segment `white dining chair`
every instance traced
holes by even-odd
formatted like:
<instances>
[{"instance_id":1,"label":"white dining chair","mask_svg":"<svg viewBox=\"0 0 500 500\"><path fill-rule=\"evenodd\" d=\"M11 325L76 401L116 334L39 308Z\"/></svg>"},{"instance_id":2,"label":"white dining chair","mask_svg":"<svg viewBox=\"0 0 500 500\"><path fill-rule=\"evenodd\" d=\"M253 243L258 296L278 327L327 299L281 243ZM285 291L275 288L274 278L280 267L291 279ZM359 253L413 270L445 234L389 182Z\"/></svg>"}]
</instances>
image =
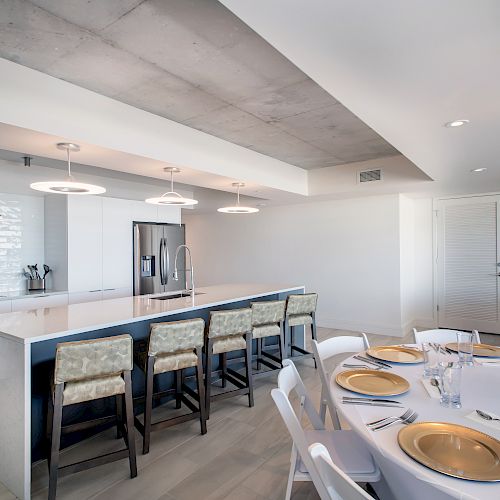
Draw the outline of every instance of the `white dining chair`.
<instances>
[{"instance_id":1,"label":"white dining chair","mask_svg":"<svg viewBox=\"0 0 500 500\"><path fill-rule=\"evenodd\" d=\"M333 460L342 471L358 482L377 482L380 477L379 471L364 443L353 431L343 430L327 431L309 396L297 370L292 361L288 359L283 361L284 365L278 376L278 387L272 390L271 394L293 440L290 469L286 491L285 500L290 499L294 481L313 481L321 497L326 499L327 491L322 485L319 475L308 452L309 445L318 442L324 444ZM292 391L297 395L299 402L299 407L296 413L289 399ZM304 429L302 423L304 413L312 426L312 430Z\"/></svg>"},{"instance_id":2,"label":"white dining chair","mask_svg":"<svg viewBox=\"0 0 500 500\"><path fill-rule=\"evenodd\" d=\"M340 336L330 338L321 342L312 341L313 352L320 376L322 389L321 390L320 416L324 424L326 421L326 409L328 408L333 425L335 429L340 429L341 427L330 389L330 380L331 372L327 370L324 362L338 354L345 353L359 352L369 348L369 343L366 335L362 332L360 336Z\"/></svg>"},{"instance_id":3,"label":"white dining chair","mask_svg":"<svg viewBox=\"0 0 500 500\"><path fill-rule=\"evenodd\" d=\"M416 344L420 344L424 342L434 342L442 344L457 342L457 333L461 332L460 330L442 329L434 329L422 331L417 331L414 327L413 329L414 339ZM478 330L472 330L474 343L481 343L479 334Z\"/></svg>"},{"instance_id":4,"label":"white dining chair","mask_svg":"<svg viewBox=\"0 0 500 500\"><path fill-rule=\"evenodd\" d=\"M322 487L326 490L328 496L321 496L321 500L373 500L373 497L366 492L338 467L334 464L326 447L320 443L315 443L310 445L308 450L322 483Z\"/></svg>"}]
</instances>

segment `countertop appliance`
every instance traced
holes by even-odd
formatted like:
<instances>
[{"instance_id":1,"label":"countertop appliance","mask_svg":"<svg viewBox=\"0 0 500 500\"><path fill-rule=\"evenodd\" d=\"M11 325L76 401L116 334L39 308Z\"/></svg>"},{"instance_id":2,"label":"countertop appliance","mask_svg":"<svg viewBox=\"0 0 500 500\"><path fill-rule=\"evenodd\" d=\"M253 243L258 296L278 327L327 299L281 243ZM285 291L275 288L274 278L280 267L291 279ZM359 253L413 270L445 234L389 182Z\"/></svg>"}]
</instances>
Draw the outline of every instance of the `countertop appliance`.
<instances>
[{"instance_id":1,"label":"countertop appliance","mask_svg":"<svg viewBox=\"0 0 500 500\"><path fill-rule=\"evenodd\" d=\"M179 272L177 281L173 278L174 268L174 258L178 247L185 244L185 228L183 224L144 223L134 222L133 227L134 255L134 295L140 295L167 292L173 292L186 289L186 276L184 272ZM185 248L178 253L177 264L179 269L185 270Z\"/></svg>"}]
</instances>

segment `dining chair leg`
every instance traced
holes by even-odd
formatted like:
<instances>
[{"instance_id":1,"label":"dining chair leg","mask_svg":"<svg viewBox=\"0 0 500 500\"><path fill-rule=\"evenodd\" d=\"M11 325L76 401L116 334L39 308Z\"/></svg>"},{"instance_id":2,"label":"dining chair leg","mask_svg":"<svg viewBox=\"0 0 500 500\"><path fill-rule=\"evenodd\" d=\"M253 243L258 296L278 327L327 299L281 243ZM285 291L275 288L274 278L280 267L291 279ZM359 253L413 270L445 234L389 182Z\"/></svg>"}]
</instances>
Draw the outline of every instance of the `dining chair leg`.
<instances>
[{"instance_id":1,"label":"dining chair leg","mask_svg":"<svg viewBox=\"0 0 500 500\"><path fill-rule=\"evenodd\" d=\"M116 406L117 427L116 438L118 439L122 438L123 418L123 412L122 395L117 395L115 396Z\"/></svg>"},{"instance_id":2,"label":"dining chair leg","mask_svg":"<svg viewBox=\"0 0 500 500\"><path fill-rule=\"evenodd\" d=\"M49 473L49 485L48 500L55 500L56 496L58 474L59 456L63 406L63 396L64 384L56 384L54 398L54 406L52 418L51 439L51 443Z\"/></svg>"},{"instance_id":3,"label":"dining chair leg","mask_svg":"<svg viewBox=\"0 0 500 500\"><path fill-rule=\"evenodd\" d=\"M146 367L146 386L144 408L143 450L143 454L148 454L150 446L151 422L152 417L153 395L154 369L154 357L148 356Z\"/></svg>"},{"instance_id":4,"label":"dining chair leg","mask_svg":"<svg viewBox=\"0 0 500 500\"><path fill-rule=\"evenodd\" d=\"M210 414L210 403L211 389L212 367L212 352L213 340L209 338L206 346L205 357L206 355L205 370L206 370L205 377L205 391L206 413L206 417L208 421Z\"/></svg>"},{"instance_id":5,"label":"dining chair leg","mask_svg":"<svg viewBox=\"0 0 500 500\"><path fill-rule=\"evenodd\" d=\"M181 407L182 401L182 369L180 370L176 370L174 373L176 392L175 398L176 400L176 404L175 408L178 409L182 408Z\"/></svg>"},{"instance_id":6,"label":"dining chair leg","mask_svg":"<svg viewBox=\"0 0 500 500\"><path fill-rule=\"evenodd\" d=\"M222 388L226 388L227 384L226 373L227 375L227 353L223 353L219 355L221 370L221 376Z\"/></svg>"},{"instance_id":7,"label":"dining chair leg","mask_svg":"<svg viewBox=\"0 0 500 500\"><path fill-rule=\"evenodd\" d=\"M131 372L129 371L124 371L125 391L125 403L126 425L126 441L129 455L130 475L132 479L137 476L136 449L135 443L134 414L132 393Z\"/></svg>"},{"instance_id":8,"label":"dining chair leg","mask_svg":"<svg viewBox=\"0 0 500 500\"><path fill-rule=\"evenodd\" d=\"M196 373L197 389L199 401L200 422L201 434L203 435L207 433L206 418L205 388L203 380L203 366L202 357L200 352L198 352L198 362L196 368Z\"/></svg>"},{"instance_id":9,"label":"dining chair leg","mask_svg":"<svg viewBox=\"0 0 500 500\"><path fill-rule=\"evenodd\" d=\"M249 390L248 395L248 399L249 407L253 407L254 405L253 385L252 354L252 336L249 332L245 335L246 339L246 358L245 369L246 373L247 385Z\"/></svg>"},{"instance_id":10,"label":"dining chair leg","mask_svg":"<svg viewBox=\"0 0 500 500\"><path fill-rule=\"evenodd\" d=\"M293 444L290 462L290 467L287 484L285 496L285 500L290 500L293 487L294 480L296 467L297 457L297 452Z\"/></svg>"}]
</instances>

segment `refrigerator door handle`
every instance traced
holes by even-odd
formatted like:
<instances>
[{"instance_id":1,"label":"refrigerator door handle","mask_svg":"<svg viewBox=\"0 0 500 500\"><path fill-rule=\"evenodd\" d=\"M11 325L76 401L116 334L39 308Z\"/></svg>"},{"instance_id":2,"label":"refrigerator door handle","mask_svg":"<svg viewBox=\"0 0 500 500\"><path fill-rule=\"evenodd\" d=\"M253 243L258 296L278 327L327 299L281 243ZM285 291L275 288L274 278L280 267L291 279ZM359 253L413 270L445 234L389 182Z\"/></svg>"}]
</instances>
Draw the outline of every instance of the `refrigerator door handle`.
<instances>
[{"instance_id":1,"label":"refrigerator door handle","mask_svg":"<svg viewBox=\"0 0 500 500\"><path fill-rule=\"evenodd\" d=\"M170 261L169 254L168 243L166 238L164 238L164 243L165 263L165 271L164 284L167 285L169 280L170 266Z\"/></svg>"},{"instance_id":2,"label":"refrigerator door handle","mask_svg":"<svg viewBox=\"0 0 500 500\"><path fill-rule=\"evenodd\" d=\"M161 285L166 285L168 282L169 256L168 248L166 240L163 236L160 241L160 281Z\"/></svg>"},{"instance_id":3,"label":"refrigerator door handle","mask_svg":"<svg viewBox=\"0 0 500 500\"><path fill-rule=\"evenodd\" d=\"M162 237L160 240L159 252L160 270L160 284L164 286L164 240Z\"/></svg>"}]
</instances>

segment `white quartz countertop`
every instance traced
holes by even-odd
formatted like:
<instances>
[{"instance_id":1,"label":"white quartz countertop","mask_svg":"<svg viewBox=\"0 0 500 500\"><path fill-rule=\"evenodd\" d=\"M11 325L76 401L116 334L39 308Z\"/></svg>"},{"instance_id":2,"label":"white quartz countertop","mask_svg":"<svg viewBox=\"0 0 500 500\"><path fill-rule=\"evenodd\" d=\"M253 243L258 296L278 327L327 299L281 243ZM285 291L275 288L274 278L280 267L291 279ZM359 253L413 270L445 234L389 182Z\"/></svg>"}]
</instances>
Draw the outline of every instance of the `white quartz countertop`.
<instances>
[{"instance_id":1,"label":"white quartz countertop","mask_svg":"<svg viewBox=\"0 0 500 500\"><path fill-rule=\"evenodd\" d=\"M198 288L194 297L187 297L165 300L155 300L154 298L165 294L134 296L47 308L0 314L0 336L22 343L33 343L99 329L167 316L193 310L214 307L224 304L246 300L262 296L301 290L304 286L291 286L271 284L225 284Z\"/></svg>"},{"instance_id":2,"label":"white quartz countertop","mask_svg":"<svg viewBox=\"0 0 500 500\"><path fill-rule=\"evenodd\" d=\"M22 299L22 298L35 297L47 296L58 295L68 293L66 290L55 290L47 289L45 290L20 290L16 291L0 292L0 301Z\"/></svg>"}]
</instances>

